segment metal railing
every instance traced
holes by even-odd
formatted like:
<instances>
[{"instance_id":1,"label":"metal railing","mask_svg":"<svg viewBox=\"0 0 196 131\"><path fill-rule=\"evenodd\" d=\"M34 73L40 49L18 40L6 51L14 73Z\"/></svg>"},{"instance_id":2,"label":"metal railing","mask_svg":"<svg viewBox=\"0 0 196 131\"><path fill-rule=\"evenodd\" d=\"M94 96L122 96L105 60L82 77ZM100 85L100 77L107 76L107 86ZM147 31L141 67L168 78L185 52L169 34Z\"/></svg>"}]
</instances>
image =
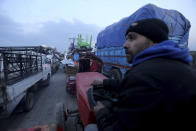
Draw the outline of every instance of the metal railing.
<instances>
[{"instance_id":1,"label":"metal railing","mask_svg":"<svg viewBox=\"0 0 196 131\"><path fill-rule=\"evenodd\" d=\"M40 47L35 47L35 49L28 47L27 48L21 47L0 47L1 60L0 64L4 64L0 66L4 68L0 70L1 75L3 73L4 78L3 78L6 84L12 84L31 75L39 72L42 71L42 57L39 50L37 49ZM39 51L38 52L34 52L37 51Z\"/></svg>"}]
</instances>

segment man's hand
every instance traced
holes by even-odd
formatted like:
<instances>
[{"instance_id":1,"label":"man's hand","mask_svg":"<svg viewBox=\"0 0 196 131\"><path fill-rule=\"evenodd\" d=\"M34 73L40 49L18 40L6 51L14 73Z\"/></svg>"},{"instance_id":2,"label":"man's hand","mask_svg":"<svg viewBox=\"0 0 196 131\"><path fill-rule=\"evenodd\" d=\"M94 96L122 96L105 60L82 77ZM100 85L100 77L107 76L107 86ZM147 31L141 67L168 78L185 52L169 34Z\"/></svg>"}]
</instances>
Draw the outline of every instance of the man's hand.
<instances>
[{"instance_id":1,"label":"man's hand","mask_svg":"<svg viewBox=\"0 0 196 131\"><path fill-rule=\"evenodd\" d=\"M103 86L103 79L96 79L98 80L94 80L92 84L92 85L97 86Z\"/></svg>"},{"instance_id":2,"label":"man's hand","mask_svg":"<svg viewBox=\"0 0 196 131\"><path fill-rule=\"evenodd\" d=\"M97 105L95 106L94 107L94 113L97 114L97 112L101 109L105 107L100 101L97 101Z\"/></svg>"}]
</instances>

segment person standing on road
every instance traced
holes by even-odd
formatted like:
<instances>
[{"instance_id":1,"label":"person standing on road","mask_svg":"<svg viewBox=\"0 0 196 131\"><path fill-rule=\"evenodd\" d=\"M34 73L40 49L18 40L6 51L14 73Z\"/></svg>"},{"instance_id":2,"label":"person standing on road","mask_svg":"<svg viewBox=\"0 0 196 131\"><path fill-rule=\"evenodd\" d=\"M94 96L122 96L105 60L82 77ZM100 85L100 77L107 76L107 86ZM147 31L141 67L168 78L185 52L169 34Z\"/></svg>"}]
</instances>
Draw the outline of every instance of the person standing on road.
<instances>
[{"instance_id":1,"label":"person standing on road","mask_svg":"<svg viewBox=\"0 0 196 131\"><path fill-rule=\"evenodd\" d=\"M184 127L188 128L193 127L194 123L191 118L195 118L195 112L196 80L196 72L190 65L192 58L189 52L188 48L180 48L176 42L168 40L168 27L161 19L152 18L140 20L132 24L125 33L126 40L124 47L126 54L127 62L132 64L132 68L126 72L124 79L119 82L111 79L97 80L92 83L95 85L102 85L105 89L118 92L118 102L112 103L110 107L106 106L99 100L94 108L96 116L97 124L98 129L102 131L145 130L156 130L181 129Z\"/></svg>"}]
</instances>

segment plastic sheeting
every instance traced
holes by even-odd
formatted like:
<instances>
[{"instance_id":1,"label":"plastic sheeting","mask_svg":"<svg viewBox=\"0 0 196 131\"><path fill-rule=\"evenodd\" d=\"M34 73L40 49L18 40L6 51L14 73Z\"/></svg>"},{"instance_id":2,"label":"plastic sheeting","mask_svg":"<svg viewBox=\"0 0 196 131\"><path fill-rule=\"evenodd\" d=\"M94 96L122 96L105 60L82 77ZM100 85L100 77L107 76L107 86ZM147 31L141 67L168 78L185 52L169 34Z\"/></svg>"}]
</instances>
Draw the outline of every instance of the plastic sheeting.
<instances>
[{"instance_id":1,"label":"plastic sheeting","mask_svg":"<svg viewBox=\"0 0 196 131\"><path fill-rule=\"evenodd\" d=\"M98 34L97 41L97 48L116 47L122 47L125 41L125 35L124 35L127 29L133 22L144 19L149 18L157 18L163 20L167 25L169 29L169 39L179 43L179 45L183 47L188 45L189 30L191 26L189 20L188 20L179 12L175 10L169 10L160 8L152 4L148 4L138 10L130 16L125 18L124 18L117 23L115 23L107 27L101 32Z\"/></svg>"}]
</instances>

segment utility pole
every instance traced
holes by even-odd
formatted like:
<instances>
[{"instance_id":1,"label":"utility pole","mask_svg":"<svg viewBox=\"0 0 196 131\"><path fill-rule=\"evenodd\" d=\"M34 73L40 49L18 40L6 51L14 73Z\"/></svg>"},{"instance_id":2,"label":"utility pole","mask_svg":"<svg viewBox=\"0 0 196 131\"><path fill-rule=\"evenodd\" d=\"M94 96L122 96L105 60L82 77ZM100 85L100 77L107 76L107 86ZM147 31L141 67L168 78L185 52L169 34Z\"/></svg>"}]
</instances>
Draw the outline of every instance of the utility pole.
<instances>
[{"instance_id":1,"label":"utility pole","mask_svg":"<svg viewBox=\"0 0 196 131\"><path fill-rule=\"evenodd\" d=\"M74 44L77 38L73 37L71 37L68 39L73 41L73 42Z\"/></svg>"}]
</instances>

